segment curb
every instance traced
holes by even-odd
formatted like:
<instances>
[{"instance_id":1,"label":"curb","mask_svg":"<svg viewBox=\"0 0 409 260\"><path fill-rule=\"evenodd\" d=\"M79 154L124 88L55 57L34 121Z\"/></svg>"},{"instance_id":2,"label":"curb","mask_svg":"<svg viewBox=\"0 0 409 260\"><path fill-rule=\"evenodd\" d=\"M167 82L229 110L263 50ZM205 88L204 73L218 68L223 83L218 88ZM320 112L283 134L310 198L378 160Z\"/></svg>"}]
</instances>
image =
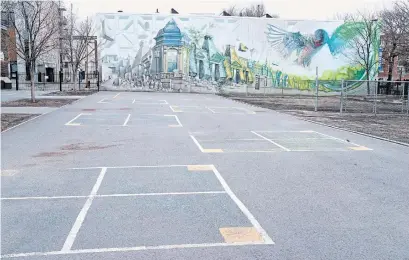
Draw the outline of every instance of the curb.
<instances>
[{"instance_id":1,"label":"curb","mask_svg":"<svg viewBox=\"0 0 409 260\"><path fill-rule=\"evenodd\" d=\"M57 108L57 109L47 112L43 114L41 114L21 123L14 126L6 129L2 131L1 130L1 135L2 134L17 127L29 122L40 117L51 113L59 110L66 107L67 106L74 104L84 99L85 98L80 98L82 99L78 99L73 102L62 106ZM93 95L88 95L91 96ZM86 97L88 97L87 95Z\"/></svg>"},{"instance_id":2,"label":"curb","mask_svg":"<svg viewBox=\"0 0 409 260\"><path fill-rule=\"evenodd\" d=\"M389 139L374 135L368 134L361 132L335 126L307 119L306 119L289 114L281 112L276 110L270 109L268 109L268 110L278 113L293 117L300 120L328 127L335 129L340 130L351 133L369 137L380 140L400 145L409 147L409 143L402 142ZM225 98L238 103L245 104L251 106L260 108L265 109L267 110L267 108L265 108L259 107L254 105L228 98L229 97L220 96L223 98Z\"/></svg>"}]
</instances>

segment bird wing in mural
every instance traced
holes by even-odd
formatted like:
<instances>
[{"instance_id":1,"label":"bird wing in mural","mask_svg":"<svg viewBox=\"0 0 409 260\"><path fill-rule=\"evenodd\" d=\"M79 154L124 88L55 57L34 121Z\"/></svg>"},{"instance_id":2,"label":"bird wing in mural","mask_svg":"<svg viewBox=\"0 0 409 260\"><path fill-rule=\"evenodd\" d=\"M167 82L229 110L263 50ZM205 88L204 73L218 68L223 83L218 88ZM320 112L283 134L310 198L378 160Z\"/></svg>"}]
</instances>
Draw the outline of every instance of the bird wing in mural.
<instances>
[{"instance_id":1,"label":"bird wing in mural","mask_svg":"<svg viewBox=\"0 0 409 260\"><path fill-rule=\"evenodd\" d=\"M348 48L349 43L350 43L360 35L360 31L365 28L363 23L348 23L348 22L343 24L336 28L331 37L328 41L327 43L329 48L332 55L336 55L342 53L342 51Z\"/></svg>"},{"instance_id":2,"label":"bird wing in mural","mask_svg":"<svg viewBox=\"0 0 409 260\"><path fill-rule=\"evenodd\" d=\"M288 57L295 51L299 54L302 49L307 45L308 37L304 36L299 32L293 33L294 32L289 32L285 30L270 24L268 24L267 38L271 46L280 52L284 54L284 57Z\"/></svg>"}]
</instances>

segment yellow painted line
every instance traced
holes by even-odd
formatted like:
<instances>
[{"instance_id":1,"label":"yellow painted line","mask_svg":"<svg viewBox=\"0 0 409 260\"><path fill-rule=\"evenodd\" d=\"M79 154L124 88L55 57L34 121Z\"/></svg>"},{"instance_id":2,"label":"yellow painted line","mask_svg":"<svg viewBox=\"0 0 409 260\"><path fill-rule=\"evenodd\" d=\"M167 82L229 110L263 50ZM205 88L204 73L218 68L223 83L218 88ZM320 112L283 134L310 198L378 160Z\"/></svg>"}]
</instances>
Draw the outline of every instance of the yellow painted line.
<instances>
[{"instance_id":1,"label":"yellow painted line","mask_svg":"<svg viewBox=\"0 0 409 260\"><path fill-rule=\"evenodd\" d=\"M358 151L365 151L372 150L372 149L362 146L358 146L354 147L347 147L350 149Z\"/></svg>"},{"instance_id":2,"label":"yellow painted line","mask_svg":"<svg viewBox=\"0 0 409 260\"><path fill-rule=\"evenodd\" d=\"M170 127L182 127L182 125L167 125Z\"/></svg>"},{"instance_id":3,"label":"yellow painted line","mask_svg":"<svg viewBox=\"0 0 409 260\"><path fill-rule=\"evenodd\" d=\"M8 177L13 176L19 172L18 170L1 170L0 172L0 176L6 176Z\"/></svg>"},{"instance_id":4,"label":"yellow painted line","mask_svg":"<svg viewBox=\"0 0 409 260\"><path fill-rule=\"evenodd\" d=\"M172 110L172 111L176 113L183 112L179 107L180 106L170 106Z\"/></svg>"},{"instance_id":5,"label":"yellow painted line","mask_svg":"<svg viewBox=\"0 0 409 260\"><path fill-rule=\"evenodd\" d=\"M189 171L212 171L212 167L209 165L188 165L187 167Z\"/></svg>"},{"instance_id":6,"label":"yellow painted line","mask_svg":"<svg viewBox=\"0 0 409 260\"><path fill-rule=\"evenodd\" d=\"M231 227L229 228L220 228L219 230L224 239L226 243L234 243L253 242L263 242L263 239L260 233L253 227Z\"/></svg>"},{"instance_id":7,"label":"yellow painted line","mask_svg":"<svg viewBox=\"0 0 409 260\"><path fill-rule=\"evenodd\" d=\"M223 153L223 150L221 149L203 149L203 153Z\"/></svg>"}]
</instances>

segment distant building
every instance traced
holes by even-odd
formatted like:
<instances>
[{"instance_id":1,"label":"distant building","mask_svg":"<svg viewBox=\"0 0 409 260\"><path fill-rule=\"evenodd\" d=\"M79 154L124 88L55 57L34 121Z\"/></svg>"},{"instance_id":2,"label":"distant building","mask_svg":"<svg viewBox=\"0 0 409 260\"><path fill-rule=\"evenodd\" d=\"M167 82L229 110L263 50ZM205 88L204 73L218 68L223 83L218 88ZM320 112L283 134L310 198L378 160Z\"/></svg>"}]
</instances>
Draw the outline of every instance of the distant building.
<instances>
[{"instance_id":1,"label":"distant building","mask_svg":"<svg viewBox=\"0 0 409 260\"><path fill-rule=\"evenodd\" d=\"M2 11L1 14L1 55L0 53L1 59L1 77L15 78L16 77L15 73L14 75L10 72L17 70L17 62L16 39L16 34L13 26L12 25L12 13Z\"/></svg>"}]
</instances>

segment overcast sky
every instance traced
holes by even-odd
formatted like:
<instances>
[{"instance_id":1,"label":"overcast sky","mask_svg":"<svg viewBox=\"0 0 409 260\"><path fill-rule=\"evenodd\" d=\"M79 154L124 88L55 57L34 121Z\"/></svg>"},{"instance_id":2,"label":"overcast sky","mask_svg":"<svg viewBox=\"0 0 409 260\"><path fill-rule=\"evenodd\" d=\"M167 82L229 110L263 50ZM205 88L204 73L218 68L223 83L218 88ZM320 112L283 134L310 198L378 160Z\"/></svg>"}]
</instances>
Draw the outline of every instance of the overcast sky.
<instances>
[{"instance_id":1,"label":"overcast sky","mask_svg":"<svg viewBox=\"0 0 409 260\"><path fill-rule=\"evenodd\" d=\"M74 4L74 9L78 10L79 15L83 17L92 15L99 12L116 12L119 10L132 13L154 13L158 8L160 13L169 13L172 7L176 9L180 14L199 13L209 13L220 14L223 9L234 4L241 7L251 3L260 3L252 0L238 0L234 1L230 0L64 0ZM359 9L363 10L374 9L378 10L391 5L392 0L265 0L264 2L268 13L277 14L282 18L287 19L311 19L322 20L333 19L335 13L353 12Z\"/></svg>"}]
</instances>

